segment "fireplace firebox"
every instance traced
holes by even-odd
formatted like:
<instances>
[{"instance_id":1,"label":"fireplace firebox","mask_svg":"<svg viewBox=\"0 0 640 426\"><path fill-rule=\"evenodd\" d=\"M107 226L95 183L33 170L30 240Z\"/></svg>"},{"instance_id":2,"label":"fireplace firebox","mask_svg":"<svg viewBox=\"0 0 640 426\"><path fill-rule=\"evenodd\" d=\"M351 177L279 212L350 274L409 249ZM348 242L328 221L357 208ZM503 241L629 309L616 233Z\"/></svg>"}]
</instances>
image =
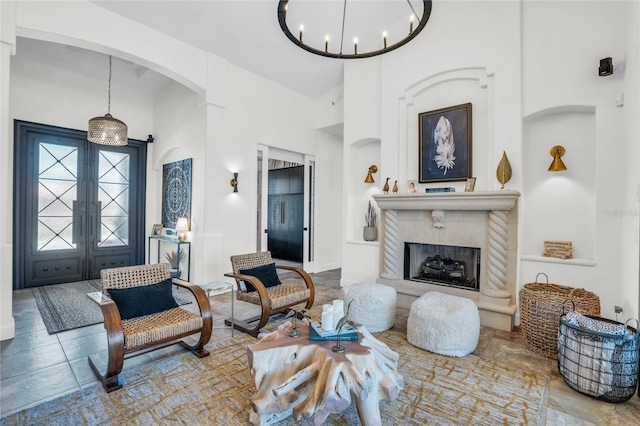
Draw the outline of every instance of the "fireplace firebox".
<instances>
[{"instance_id":1,"label":"fireplace firebox","mask_svg":"<svg viewBox=\"0 0 640 426\"><path fill-rule=\"evenodd\" d=\"M480 279L481 248L405 242L404 253L404 279L412 281L452 287L475 291L479 291Z\"/></svg>"}]
</instances>

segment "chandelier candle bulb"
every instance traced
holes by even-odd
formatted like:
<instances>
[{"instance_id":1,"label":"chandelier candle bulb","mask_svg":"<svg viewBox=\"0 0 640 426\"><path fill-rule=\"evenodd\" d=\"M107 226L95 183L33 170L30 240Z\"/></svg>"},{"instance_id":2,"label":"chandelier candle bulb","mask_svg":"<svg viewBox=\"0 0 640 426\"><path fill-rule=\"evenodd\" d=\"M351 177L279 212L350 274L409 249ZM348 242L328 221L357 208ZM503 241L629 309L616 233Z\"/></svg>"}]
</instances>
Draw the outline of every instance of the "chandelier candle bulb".
<instances>
[{"instance_id":1,"label":"chandelier candle bulb","mask_svg":"<svg viewBox=\"0 0 640 426\"><path fill-rule=\"evenodd\" d=\"M410 18L410 28L409 33L413 32L413 27L414 15L411 15Z\"/></svg>"},{"instance_id":2,"label":"chandelier candle bulb","mask_svg":"<svg viewBox=\"0 0 640 426\"><path fill-rule=\"evenodd\" d=\"M357 55L357 38L354 38L354 54Z\"/></svg>"},{"instance_id":3,"label":"chandelier candle bulb","mask_svg":"<svg viewBox=\"0 0 640 426\"><path fill-rule=\"evenodd\" d=\"M328 34L325 38L325 52L328 52L328 44L329 38Z\"/></svg>"},{"instance_id":4,"label":"chandelier candle bulb","mask_svg":"<svg viewBox=\"0 0 640 426\"><path fill-rule=\"evenodd\" d=\"M385 32L387 31L383 32L383 48L386 49L387 47L387 32Z\"/></svg>"},{"instance_id":5,"label":"chandelier candle bulb","mask_svg":"<svg viewBox=\"0 0 640 426\"><path fill-rule=\"evenodd\" d=\"M302 42L302 38L304 27L304 26L302 23L299 28L299 38L300 42Z\"/></svg>"}]
</instances>

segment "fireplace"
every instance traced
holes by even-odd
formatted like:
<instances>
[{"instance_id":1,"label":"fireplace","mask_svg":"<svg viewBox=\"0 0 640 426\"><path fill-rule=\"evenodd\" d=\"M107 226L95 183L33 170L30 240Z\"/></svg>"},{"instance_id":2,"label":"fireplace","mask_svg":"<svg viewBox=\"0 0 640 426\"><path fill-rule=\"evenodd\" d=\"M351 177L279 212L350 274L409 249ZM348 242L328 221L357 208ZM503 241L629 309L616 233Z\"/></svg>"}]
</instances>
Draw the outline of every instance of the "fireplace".
<instances>
[{"instance_id":1,"label":"fireplace","mask_svg":"<svg viewBox=\"0 0 640 426\"><path fill-rule=\"evenodd\" d=\"M404 279L414 281L475 291L479 291L480 279L480 248L405 242L404 247Z\"/></svg>"},{"instance_id":2,"label":"fireplace","mask_svg":"<svg viewBox=\"0 0 640 426\"><path fill-rule=\"evenodd\" d=\"M380 258L381 263L380 274L376 281L396 288L398 305L407 308L418 298L429 291L436 291L471 299L477 304L482 325L502 330L512 330L516 309L517 244L518 222L517 200L520 194L514 190L486 191L418 194L377 194L372 195L381 211ZM471 250L469 255L453 252L424 251L423 245L452 246ZM412 250L418 252L416 260L406 261Z\"/></svg>"}]
</instances>

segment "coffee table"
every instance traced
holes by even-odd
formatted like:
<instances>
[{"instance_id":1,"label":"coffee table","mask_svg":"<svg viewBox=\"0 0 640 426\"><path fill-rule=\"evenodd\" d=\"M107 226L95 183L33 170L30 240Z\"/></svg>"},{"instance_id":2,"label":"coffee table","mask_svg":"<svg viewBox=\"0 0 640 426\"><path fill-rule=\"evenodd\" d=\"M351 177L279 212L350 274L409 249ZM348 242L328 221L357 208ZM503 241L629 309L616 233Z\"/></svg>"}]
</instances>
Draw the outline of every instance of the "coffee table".
<instances>
[{"instance_id":1,"label":"coffee table","mask_svg":"<svg viewBox=\"0 0 640 426\"><path fill-rule=\"evenodd\" d=\"M361 325L359 329L359 341L341 341L346 351L340 354L331 350L336 341L309 341L308 336L308 325L300 322L297 326L301 333L300 337L290 337L291 323L287 321L275 331L263 336L260 342L248 345L247 350L248 363L255 383L256 392L252 398L249 420L255 425L270 425L290 416L297 420L313 417L314 426L322 424L330 414L342 412L351 405L351 396L355 396L358 414L362 425L381 425L379 400L394 401L404 385L403 378L397 371L398 354L374 337Z\"/></svg>"}]
</instances>

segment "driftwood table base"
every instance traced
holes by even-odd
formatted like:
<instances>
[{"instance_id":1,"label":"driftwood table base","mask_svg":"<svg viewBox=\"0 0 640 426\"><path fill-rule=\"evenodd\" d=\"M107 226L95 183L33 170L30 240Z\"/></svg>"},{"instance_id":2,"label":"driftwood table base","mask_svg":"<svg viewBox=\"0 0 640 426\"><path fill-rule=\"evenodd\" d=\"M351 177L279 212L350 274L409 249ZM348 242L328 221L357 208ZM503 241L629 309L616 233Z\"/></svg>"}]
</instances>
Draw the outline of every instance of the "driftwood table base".
<instances>
[{"instance_id":1,"label":"driftwood table base","mask_svg":"<svg viewBox=\"0 0 640 426\"><path fill-rule=\"evenodd\" d=\"M330 414L342 412L351 405L351 395L355 397L358 414L363 425L381 425L379 400L394 401L404 384L402 376L397 373L398 354L376 339L363 327L359 327L360 341L341 341L346 350L343 354L331 351L336 341L309 341L307 324L297 324L302 334L298 337L288 337L292 325L287 322L276 331L265 335L259 343L248 345L247 355L256 390L251 402L252 410L249 421L255 425L270 425L291 415L296 420L313 417L314 426L322 424Z\"/></svg>"}]
</instances>

